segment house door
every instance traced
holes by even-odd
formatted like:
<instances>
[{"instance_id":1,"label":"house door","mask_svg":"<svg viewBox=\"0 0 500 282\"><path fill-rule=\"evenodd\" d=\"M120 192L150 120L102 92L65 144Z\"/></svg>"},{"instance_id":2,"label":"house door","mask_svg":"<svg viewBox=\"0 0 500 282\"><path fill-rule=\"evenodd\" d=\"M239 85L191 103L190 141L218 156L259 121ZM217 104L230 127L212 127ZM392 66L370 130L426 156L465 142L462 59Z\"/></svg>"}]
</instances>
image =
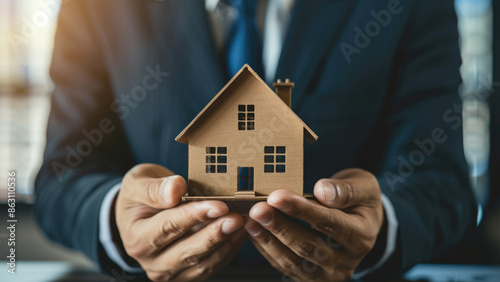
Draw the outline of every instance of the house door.
<instances>
[{"instance_id":1,"label":"house door","mask_svg":"<svg viewBox=\"0 0 500 282\"><path fill-rule=\"evenodd\" d=\"M240 191L253 191L254 189L254 168L252 167L238 167L238 172L237 176L238 184L237 190Z\"/></svg>"}]
</instances>

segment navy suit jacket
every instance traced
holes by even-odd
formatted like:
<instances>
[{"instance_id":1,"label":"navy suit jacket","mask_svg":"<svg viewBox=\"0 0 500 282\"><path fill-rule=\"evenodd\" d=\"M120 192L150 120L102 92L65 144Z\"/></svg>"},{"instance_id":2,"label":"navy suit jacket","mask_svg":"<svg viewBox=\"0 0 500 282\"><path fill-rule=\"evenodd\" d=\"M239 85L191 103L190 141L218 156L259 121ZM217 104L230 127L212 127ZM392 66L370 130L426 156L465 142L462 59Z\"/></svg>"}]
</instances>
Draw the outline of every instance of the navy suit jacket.
<instances>
[{"instance_id":1,"label":"navy suit jacket","mask_svg":"<svg viewBox=\"0 0 500 282\"><path fill-rule=\"evenodd\" d=\"M315 181L347 168L357 167L370 171L378 177L382 191L393 202L399 223L397 247L392 259L393 271L398 272L435 257L458 242L475 221L475 201L470 189L466 162L463 155L460 100L458 95L460 58L456 17L452 0L434 1L296 0L275 78L290 78L296 85L292 93L292 108L319 136L318 142L305 145L305 189L311 191ZM43 165L36 180L36 205L39 222L49 237L71 248L80 250L108 271L114 266L103 251L98 238L99 207L105 194L136 163L154 163L162 165L187 178L187 146L174 141L175 137L229 80L212 41L203 1L178 1L126 0L90 1L79 0L64 3L61 9L51 70L51 75L55 83Z\"/></svg>"}]
</instances>

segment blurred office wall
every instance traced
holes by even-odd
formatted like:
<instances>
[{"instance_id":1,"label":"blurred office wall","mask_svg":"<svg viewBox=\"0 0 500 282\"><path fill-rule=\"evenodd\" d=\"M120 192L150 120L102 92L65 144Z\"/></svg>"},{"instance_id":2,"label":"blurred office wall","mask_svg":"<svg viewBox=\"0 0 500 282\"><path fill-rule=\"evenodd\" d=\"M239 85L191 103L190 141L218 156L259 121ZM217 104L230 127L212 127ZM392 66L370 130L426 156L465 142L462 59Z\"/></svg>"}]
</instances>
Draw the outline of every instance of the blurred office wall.
<instances>
[{"instance_id":1,"label":"blurred office wall","mask_svg":"<svg viewBox=\"0 0 500 282\"><path fill-rule=\"evenodd\" d=\"M490 218L489 223L486 228L486 231L492 239L493 237L492 243L496 250L498 257L497 263L500 263L500 82L500 1L494 1L493 5L495 14L493 31L494 33L493 50L495 50L493 60L493 68L494 94L489 97L490 115L490 142L492 145L490 155L490 187L491 187L489 208L487 212Z\"/></svg>"},{"instance_id":2,"label":"blurred office wall","mask_svg":"<svg viewBox=\"0 0 500 282\"><path fill-rule=\"evenodd\" d=\"M489 138L489 111L487 101L488 97L493 93L492 68L492 61L493 55L492 42L493 12L491 0L456 0L456 8L459 19L459 27L461 39L461 48L463 64L461 70L463 81L460 92L463 99L463 120L464 142L464 151L469 164L472 183L475 190L475 194L482 211L488 200L489 193L488 176L488 165L490 149ZM478 218L481 219L481 213Z\"/></svg>"},{"instance_id":3,"label":"blurred office wall","mask_svg":"<svg viewBox=\"0 0 500 282\"><path fill-rule=\"evenodd\" d=\"M42 152L45 142L45 128L50 105L49 100L52 85L48 71L51 58L55 28L61 0L24 1L14 0L0 0L0 147L0 201L5 201L6 178L8 171L15 170L17 175L17 191L19 200L32 201L33 181L37 170L41 162Z\"/></svg>"},{"instance_id":4,"label":"blurred office wall","mask_svg":"<svg viewBox=\"0 0 500 282\"><path fill-rule=\"evenodd\" d=\"M494 36L494 22L498 22L500 14L499 6L500 1L484 0L456 0L456 7L459 20L459 25L463 63L461 70L463 81L460 91L463 101L463 117L464 151L469 165L472 184L479 208L477 229L472 232L455 248L435 261L441 263L465 263L500 264L500 210L495 210L495 204L499 199L498 187L492 186L491 179L500 177L498 169L493 169L489 165L498 161L498 153L495 158L493 152L500 150L499 142L493 141L493 136L498 136L499 127L497 119L499 107L493 108L492 101L498 99L498 95L495 91L500 85L500 79L493 77L494 58L500 56L499 44L495 49L493 43L499 35L498 28Z\"/></svg>"}]
</instances>

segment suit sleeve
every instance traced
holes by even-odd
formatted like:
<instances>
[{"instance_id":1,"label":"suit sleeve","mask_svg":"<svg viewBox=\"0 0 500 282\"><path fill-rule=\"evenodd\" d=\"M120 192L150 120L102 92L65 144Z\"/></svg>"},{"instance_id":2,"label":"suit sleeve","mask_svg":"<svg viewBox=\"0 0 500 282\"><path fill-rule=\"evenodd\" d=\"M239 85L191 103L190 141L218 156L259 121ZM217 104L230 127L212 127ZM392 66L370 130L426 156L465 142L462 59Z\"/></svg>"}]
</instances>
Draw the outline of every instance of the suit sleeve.
<instances>
[{"instance_id":1,"label":"suit sleeve","mask_svg":"<svg viewBox=\"0 0 500 282\"><path fill-rule=\"evenodd\" d=\"M60 12L51 69L51 76L55 85L48 124L46 145L43 162L35 183L37 217L40 225L49 238L67 247L80 251L109 272L113 267L100 246L98 236L99 212L101 203L108 190L121 181L122 176L132 164L131 155L122 128L120 119L109 108L114 99L107 75L106 62L95 36L97 28L91 12L84 1L70 1L62 4Z\"/></svg>"},{"instance_id":2,"label":"suit sleeve","mask_svg":"<svg viewBox=\"0 0 500 282\"><path fill-rule=\"evenodd\" d=\"M398 51L393 69L391 96L387 102L387 114L382 121L383 129L375 134L385 137L383 152L377 175L383 192L393 203L399 224L397 249L392 260L396 269L407 270L416 264L435 258L456 244L475 223L476 213L476 206L468 175L468 169L463 152L461 117L461 101L457 91L461 81L459 70L461 61L458 43L457 21L452 0L444 1L414 1Z\"/></svg>"}]
</instances>

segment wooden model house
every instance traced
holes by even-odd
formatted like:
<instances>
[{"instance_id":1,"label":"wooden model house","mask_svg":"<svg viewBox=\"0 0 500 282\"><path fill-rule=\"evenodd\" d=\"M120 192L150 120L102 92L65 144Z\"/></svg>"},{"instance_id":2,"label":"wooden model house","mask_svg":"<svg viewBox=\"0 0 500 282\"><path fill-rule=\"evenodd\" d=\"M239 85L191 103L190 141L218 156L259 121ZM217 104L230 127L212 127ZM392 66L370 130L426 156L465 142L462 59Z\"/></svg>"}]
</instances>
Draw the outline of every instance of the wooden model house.
<instances>
[{"instance_id":1,"label":"wooden model house","mask_svg":"<svg viewBox=\"0 0 500 282\"><path fill-rule=\"evenodd\" d=\"M295 85L288 80L284 82L279 81L272 85L277 89L275 94L250 66L245 65L175 139L179 142L188 144L189 163L188 182L188 193L184 200L216 199L223 200L264 200L273 190L287 189L303 195L303 147L304 137L311 143L317 140L317 136L291 109L291 88Z\"/></svg>"}]
</instances>

